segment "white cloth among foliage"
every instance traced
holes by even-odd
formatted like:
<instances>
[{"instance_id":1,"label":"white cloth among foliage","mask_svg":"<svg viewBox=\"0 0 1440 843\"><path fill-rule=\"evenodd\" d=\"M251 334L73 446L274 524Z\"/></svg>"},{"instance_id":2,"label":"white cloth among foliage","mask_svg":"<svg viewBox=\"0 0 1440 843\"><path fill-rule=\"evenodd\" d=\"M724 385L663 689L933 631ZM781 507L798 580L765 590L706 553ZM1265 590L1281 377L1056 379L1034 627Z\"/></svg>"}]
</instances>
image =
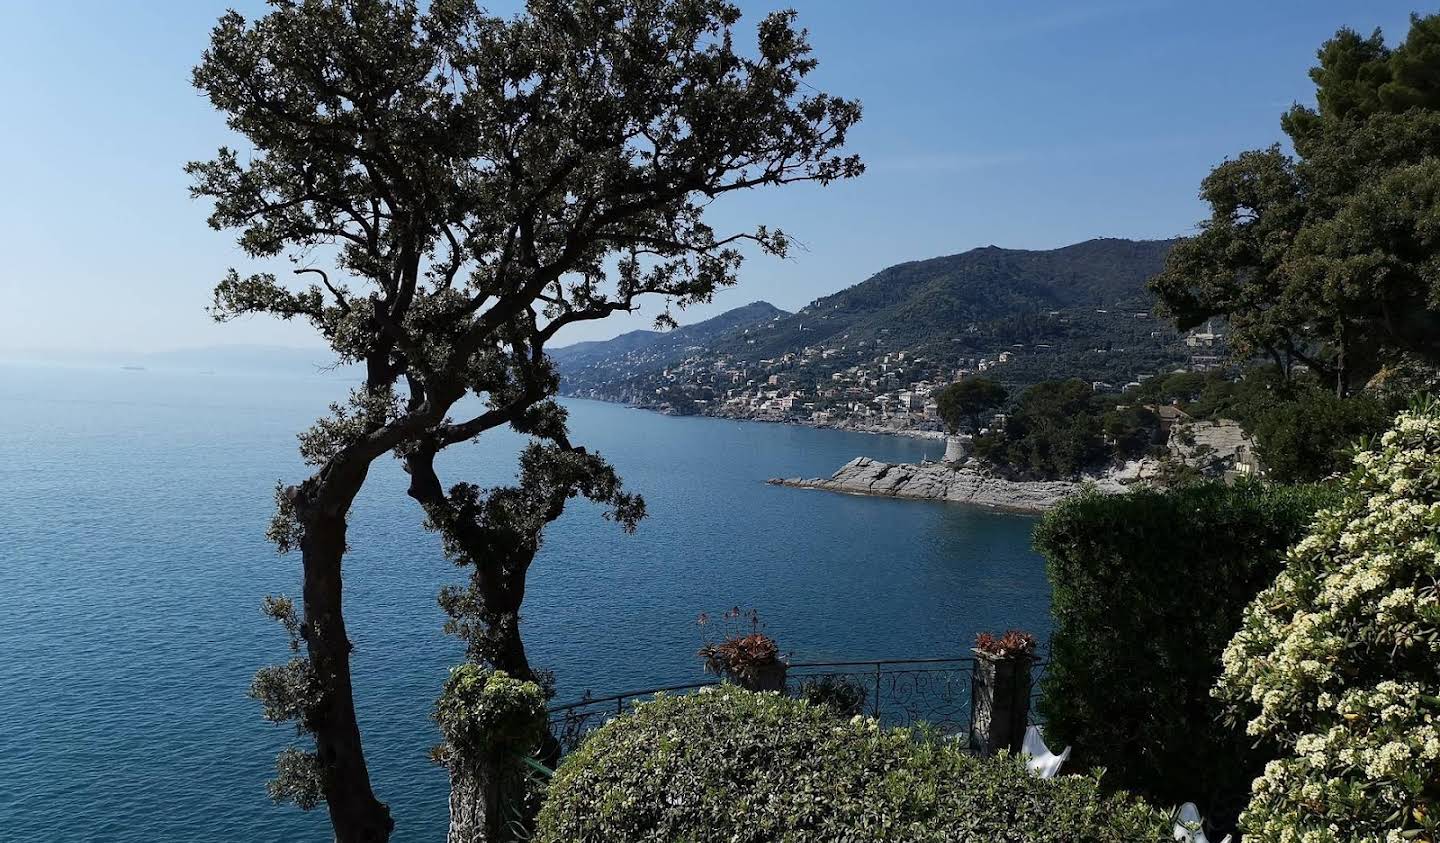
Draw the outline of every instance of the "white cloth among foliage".
<instances>
[{"instance_id":1,"label":"white cloth among foliage","mask_svg":"<svg viewBox=\"0 0 1440 843\"><path fill-rule=\"evenodd\" d=\"M1052 778L1058 774L1064 762L1069 758L1072 749L1069 745L1058 755L1052 752L1045 743L1039 727L1031 725L1026 731L1021 752L1026 758L1027 767L1036 775L1043 779Z\"/></svg>"}]
</instances>

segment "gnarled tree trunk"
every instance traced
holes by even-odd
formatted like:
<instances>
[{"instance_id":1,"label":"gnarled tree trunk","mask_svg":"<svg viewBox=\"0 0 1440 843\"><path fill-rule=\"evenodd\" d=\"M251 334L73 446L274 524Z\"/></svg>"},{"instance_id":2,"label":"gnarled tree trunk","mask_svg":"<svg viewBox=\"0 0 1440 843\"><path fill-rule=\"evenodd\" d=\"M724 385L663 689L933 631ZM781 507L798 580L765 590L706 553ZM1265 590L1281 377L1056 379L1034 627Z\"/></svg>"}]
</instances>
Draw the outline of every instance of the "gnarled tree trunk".
<instances>
[{"instance_id":1,"label":"gnarled tree trunk","mask_svg":"<svg viewBox=\"0 0 1440 843\"><path fill-rule=\"evenodd\" d=\"M304 531L300 543L303 561L304 638L310 663L320 684L320 704L310 713L308 724L313 731L326 803L338 843L383 843L388 840L395 824L387 806L374 796L363 751L352 691L349 641L342 612L342 561L346 546L346 514L308 505L298 489L292 496Z\"/></svg>"},{"instance_id":2,"label":"gnarled tree trunk","mask_svg":"<svg viewBox=\"0 0 1440 843\"><path fill-rule=\"evenodd\" d=\"M501 825L498 781L494 765L476 762L456 763L451 769L450 820L446 843L495 843L502 839L500 835Z\"/></svg>"},{"instance_id":3,"label":"gnarled tree trunk","mask_svg":"<svg viewBox=\"0 0 1440 843\"><path fill-rule=\"evenodd\" d=\"M526 653L520 631L520 610L524 597L526 572L533 557L533 550L530 559L511 560L519 569L507 571L492 570L481 589L487 608L492 618L490 634L494 649L493 656L495 667L519 679L531 680L535 678Z\"/></svg>"}]
</instances>

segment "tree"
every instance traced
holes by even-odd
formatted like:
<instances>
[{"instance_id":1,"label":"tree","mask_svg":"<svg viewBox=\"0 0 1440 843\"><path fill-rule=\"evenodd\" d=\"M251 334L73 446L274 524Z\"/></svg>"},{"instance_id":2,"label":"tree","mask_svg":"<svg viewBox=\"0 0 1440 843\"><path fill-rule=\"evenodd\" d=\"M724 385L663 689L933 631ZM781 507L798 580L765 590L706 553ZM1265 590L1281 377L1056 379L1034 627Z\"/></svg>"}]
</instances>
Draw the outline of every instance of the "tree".
<instances>
[{"instance_id":1,"label":"tree","mask_svg":"<svg viewBox=\"0 0 1440 843\"><path fill-rule=\"evenodd\" d=\"M416 0L272 0L272 11L252 23L232 11L219 20L193 80L251 149L222 148L212 160L189 164L193 195L213 200L212 227L238 229L241 249L254 258L284 257L313 285L293 288L271 273L226 275L215 288L214 317L223 321L255 313L309 321L341 361L363 367L364 383L301 437L301 453L314 470L302 483L280 487L270 536L281 550L299 549L304 579L300 612L284 599L266 604L290 629L296 659L255 679L269 716L292 721L314 741L313 751L287 750L272 792L308 807L325 802L338 841L385 841L394 827L388 809L372 792L355 709L341 585L348 512L374 461L390 452L405 459L412 492L456 559L473 567L472 589L451 602L462 631L482 632L497 660L520 657L514 619L540 532L574 493L597 498L627 527L644 511L600 459L569 443L545 346L565 326L633 309L649 293L684 308L735 282L743 246L784 255L787 236L765 227L721 236L705 222L705 209L717 197L751 188L853 177L862 164L841 152L860 105L816 91L802 81L817 65L792 13L774 13L760 22L754 56L735 50L736 6L716 0L534 0L514 19L491 17L469 0L432 0L422 13ZM522 457L519 485L487 492L462 482L446 491L433 466L436 453L506 424L536 439ZM480 397L485 409L469 417L451 418L465 395Z\"/></svg>"},{"instance_id":2,"label":"tree","mask_svg":"<svg viewBox=\"0 0 1440 843\"><path fill-rule=\"evenodd\" d=\"M1150 282L1163 310L1183 331L1216 316L1228 319L1234 352L1242 359L1266 354L1287 373L1293 361L1303 362L1328 381L1340 397L1388 363L1409 355L1430 366L1440 362L1440 277L1433 270L1440 248L1433 221L1440 204L1440 75L1433 73L1433 58L1440 53L1440 16L1413 17L1406 42L1388 48L1378 30L1367 38L1343 29L1322 47L1310 76L1315 83L1317 108L1295 105L1282 118L1282 127L1294 144L1295 157L1276 147L1243 153L1217 167L1202 183L1201 195L1212 211L1198 235L1181 241L1168 257L1165 270Z\"/></svg>"},{"instance_id":3,"label":"tree","mask_svg":"<svg viewBox=\"0 0 1440 843\"><path fill-rule=\"evenodd\" d=\"M1350 453L1356 442L1382 434L1396 408L1368 394L1359 394L1342 399L1311 382L1287 391L1287 395L1263 404L1252 400L1243 417L1244 427L1255 437L1258 457L1269 479L1282 483L1315 482L1345 471L1349 467Z\"/></svg>"},{"instance_id":4,"label":"tree","mask_svg":"<svg viewBox=\"0 0 1440 843\"><path fill-rule=\"evenodd\" d=\"M1254 366L1244 370L1236 382L1211 372L1201 380L1191 381L1188 374L1151 379L1140 390L1147 397L1173 397L1186 400L1182 408L1195 419L1235 419L1255 440L1258 457L1269 479L1283 483L1316 482L1347 469L1351 447L1358 441L1381 433L1405 402L1396 400L1401 393L1414 394L1412 389L1380 389L1340 398L1308 372L1287 376L1274 366Z\"/></svg>"},{"instance_id":5,"label":"tree","mask_svg":"<svg viewBox=\"0 0 1440 843\"><path fill-rule=\"evenodd\" d=\"M1014 409L1008 413L1004 430L989 433L976 439L976 454L982 459L1025 477L1049 479L1070 478L1104 460L1107 455L1102 438L1100 403L1089 385L1078 379L1039 382L1022 393Z\"/></svg>"},{"instance_id":6,"label":"tree","mask_svg":"<svg viewBox=\"0 0 1440 843\"><path fill-rule=\"evenodd\" d=\"M1140 405L1127 405L1107 410L1101 417L1101 425L1106 439L1112 446L1116 456L1122 459L1132 459L1142 456L1151 449L1164 444L1159 417L1153 409Z\"/></svg>"},{"instance_id":7,"label":"tree","mask_svg":"<svg viewBox=\"0 0 1440 843\"><path fill-rule=\"evenodd\" d=\"M966 421L972 433L979 433L984 416L1002 406L1008 397L1007 391L999 382L983 377L971 377L956 382L940 390L936 395L939 414L951 434L957 433Z\"/></svg>"},{"instance_id":8,"label":"tree","mask_svg":"<svg viewBox=\"0 0 1440 843\"><path fill-rule=\"evenodd\" d=\"M1228 380L1224 374L1216 371L1204 372L1181 371L1169 373L1148 379L1134 392L1136 400L1153 404L1190 404L1199 400L1202 394L1213 384L1228 385Z\"/></svg>"}]
</instances>

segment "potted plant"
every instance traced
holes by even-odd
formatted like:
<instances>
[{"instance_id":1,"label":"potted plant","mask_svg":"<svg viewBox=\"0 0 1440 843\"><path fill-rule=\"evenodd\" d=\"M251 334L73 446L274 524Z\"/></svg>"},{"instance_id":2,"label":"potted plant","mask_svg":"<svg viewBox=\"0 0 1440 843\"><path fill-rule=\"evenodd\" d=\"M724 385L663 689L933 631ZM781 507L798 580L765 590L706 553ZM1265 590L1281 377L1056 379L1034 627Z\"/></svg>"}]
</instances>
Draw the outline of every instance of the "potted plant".
<instances>
[{"instance_id":1,"label":"potted plant","mask_svg":"<svg viewBox=\"0 0 1440 843\"><path fill-rule=\"evenodd\" d=\"M990 660L1019 659L1033 660L1037 645L1035 637L1031 634L1022 630L1010 629L999 637L987 632L979 633L976 637L976 644L972 651L979 657Z\"/></svg>"},{"instance_id":2,"label":"potted plant","mask_svg":"<svg viewBox=\"0 0 1440 843\"><path fill-rule=\"evenodd\" d=\"M726 678L740 686L753 691L772 691L781 692L785 691L787 663L780 653L777 642L763 631L764 627L756 610L743 611L737 606L722 614L723 631L719 641L706 640L697 653L703 661L707 672ZM696 623L703 629L708 629L711 619L708 613L702 613Z\"/></svg>"},{"instance_id":3,"label":"potted plant","mask_svg":"<svg viewBox=\"0 0 1440 843\"><path fill-rule=\"evenodd\" d=\"M972 681L972 705L969 741L971 750L984 757L1005 749L1018 753L1028 726L1031 685L1031 668L1035 658L1036 640L1030 633L1012 629L999 636L980 632L972 652L977 656Z\"/></svg>"}]
</instances>

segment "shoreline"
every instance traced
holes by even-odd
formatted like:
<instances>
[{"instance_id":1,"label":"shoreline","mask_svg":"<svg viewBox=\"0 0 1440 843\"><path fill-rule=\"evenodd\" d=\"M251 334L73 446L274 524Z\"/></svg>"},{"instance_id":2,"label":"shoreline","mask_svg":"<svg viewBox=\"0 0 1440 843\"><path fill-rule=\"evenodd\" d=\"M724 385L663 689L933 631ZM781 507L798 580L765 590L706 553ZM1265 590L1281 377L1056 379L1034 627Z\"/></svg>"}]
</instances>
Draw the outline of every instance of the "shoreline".
<instances>
[{"instance_id":1,"label":"shoreline","mask_svg":"<svg viewBox=\"0 0 1440 843\"><path fill-rule=\"evenodd\" d=\"M652 407L595 397L561 393L560 398L599 402L674 418L697 418L795 426L819 430L833 430L843 432L888 436L897 436L943 443L945 436L943 431L911 429L899 429L877 426L865 426L830 423L819 423L798 419L785 419L702 413L685 414L668 412Z\"/></svg>"},{"instance_id":2,"label":"shoreline","mask_svg":"<svg viewBox=\"0 0 1440 843\"><path fill-rule=\"evenodd\" d=\"M800 489L810 489L862 496L959 503L1024 514L1041 514L1073 495L1092 489L1108 494L1115 494L1124 491L1124 485L1112 477L1087 478L1079 481L1015 481L997 477L971 467L943 463L917 464L880 462L867 457L856 457L836 471L830 478L770 478L767 484Z\"/></svg>"}]
</instances>

